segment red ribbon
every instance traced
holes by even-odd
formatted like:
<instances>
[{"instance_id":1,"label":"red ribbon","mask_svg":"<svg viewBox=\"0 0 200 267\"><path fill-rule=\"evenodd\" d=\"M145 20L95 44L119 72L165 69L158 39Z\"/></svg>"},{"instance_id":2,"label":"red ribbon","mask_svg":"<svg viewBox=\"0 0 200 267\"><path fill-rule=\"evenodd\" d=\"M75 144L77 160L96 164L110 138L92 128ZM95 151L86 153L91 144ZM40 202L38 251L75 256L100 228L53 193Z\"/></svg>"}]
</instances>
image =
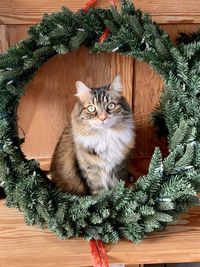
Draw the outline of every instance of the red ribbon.
<instances>
[{"instance_id":1,"label":"red ribbon","mask_svg":"<svg viewBox=\"0 0 200 267\"><path fill-rule=\"evenodd\" d=\"M109 0L114 7L118 6L116 4L116 0Z\"/></svg>"},{"instance_id":2,"label":"red ribbon","mask_svg":"<svg viewBox=\"0 0 200 267\"><path fill-rule=\"evenodd\" d=\"M90 8L95 4L97 0L91 0L89 1L88 1L82 9L84 12L87 12L89 9Z\"/></svg>"},{"instance_id":3,"label":"red ribbon","mask_svg":"<svg viewBox=\"0 0 200 267\"><path fill-rule=\"evenodd\" d=\"M87 12L89 9L90 8L98 1L96 0L89 0L82 9L84 12ZM109 31L109 30L107 27L102 34L99 39L100 44L101 43L107 38ZM114 6L116 9L116 0L109 0L113 7Z\"/></svg>"},{"instance_id":4,"label":"red ribbon","mask_svg":"<svg viewBox=\"0 0 200 267\"><path fill-rule=\"evenodd\" d=\"M107 255L103 242L100 240L91 240L89 241L90 245L90 249L93 265L95 267L109 267L108 263L108 259Z\"/></svg>"},{"instance_id":5,"label":"red ribbon","mask_svg":"<svg viewBox=\"0 0 200 267\"><path fill-rule=\"evenodd\" d=\"M107 37L110 30L108 29L110 28L106 28L102 34L99 38L99 42L102 43Z\"/></svg>"},{"instance_id":6,"label":"red ribbon","mask_svg":"<svg viewBox=\"0 0 200 267\"><path fill-rule=\"evenodd\" d=\"M95 2L96 4L97 0L89 0L82 9L84 12L87 12L89 8L90 8L95 5ZM115 8L116 6L116 0L109 0L112 6L113 5Z\"/></svg>"}]
</instances>

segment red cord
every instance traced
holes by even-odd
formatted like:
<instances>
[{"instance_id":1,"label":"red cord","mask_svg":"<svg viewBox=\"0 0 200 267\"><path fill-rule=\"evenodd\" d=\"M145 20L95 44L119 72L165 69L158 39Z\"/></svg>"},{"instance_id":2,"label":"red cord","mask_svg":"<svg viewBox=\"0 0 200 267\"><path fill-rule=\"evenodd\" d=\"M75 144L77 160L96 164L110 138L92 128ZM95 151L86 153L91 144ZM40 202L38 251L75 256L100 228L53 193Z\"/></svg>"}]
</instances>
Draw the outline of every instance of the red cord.
<instances>
[{"instance_id":1,"label":"red cord","mask_svg":"<svg viewBox=\"0 0 200 267\"><path fill-rule=\"evenodd\" d=\"M82 9L83 11L87 12L89 8L90 8L95 5L95 2L96 4L97 0L89 0ZM116 0L109 0L112 6L113 5L114 7L118 6L116 4Z\"/></svg>"},{"instance_id":2,"label":"red cord","mask_svg":"<svg viewBox=\"0 0 200 267\"><path fill-rule=\"evenodd\" d=\"M102 261L102 267L107 267L109 266L108 262L108 258L106 250L104 245L102 241L100 240L97 241L98 246Z\"/></svg>"},{"instance_id":3,"label":"red cord","mask_svg":"<svg viewBox=\"0 0 200 267\"><path fill-rule=\"evenodd\" d=\"M96 0L89 0L82 9L84 12L87 12L89 9L90 8L98 1ZM109 30L107 27L102 34L99 39L100 44L101 43L107 38L109 31ZM112 5L112 7L113 5L115 9L117 5L116 4L116 0L109 0Z\"/></svg>"},{"instance_id":4,"label":"red cord","mask_svg":"<svg viewBox=\"0 0 200 267\"><path fill-rule=\"evenodd\" d=\"M104 41L107 37L110 30L108 29L110 28L106 28L102 34L99 38L99 42L101 43L104 42Z\"/></svg>"},{"instance_id":5,"label":"red cord","mask_svg":"<svg viewBox=\"0 0 200 267\"><path fill-rule=\"evenodd\" d=\"M90 250L92 259L93 267L108 267L108 259L106 251L102 241L100 240L91 240L89 241L90 245Z\"/></svg>"},{"instance_id":6,"label":"red cord","mask_svg":"<svg viewBox=\"0 0 200 267\"><path fill-rule=\"evenodd\" d=\"M84 12L87 12L89 9L90 8L95 4L97 0L91 0L89 1L88 1L82 9Z\"/></svg>"},{"instance_id":7,"label":"red cord","mask_svg":"<svg viewBox=\"0 0 200 267\"><path fill-rule=\"evenodd\" d=\"M116 4L116 0L109 0L114 7L118 6Z\"/></svg>"}]
</instances>

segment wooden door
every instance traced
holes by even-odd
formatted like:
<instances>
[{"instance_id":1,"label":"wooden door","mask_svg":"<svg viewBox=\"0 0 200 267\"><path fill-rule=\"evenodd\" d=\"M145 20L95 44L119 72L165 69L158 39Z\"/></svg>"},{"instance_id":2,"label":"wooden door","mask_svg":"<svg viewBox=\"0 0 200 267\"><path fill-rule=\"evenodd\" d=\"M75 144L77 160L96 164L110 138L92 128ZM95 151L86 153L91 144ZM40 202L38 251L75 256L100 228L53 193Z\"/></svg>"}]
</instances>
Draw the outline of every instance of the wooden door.
<instances>
[{"instance_id":1,"label":"wooden door","mask_svg":"<svg viewBox=\"0 0 200 267\"><path fill-rule=\"evenodd\" d=\"M150 114L154 108L159 102L160 93L162 89L162 82L159 76L147 65L139 62L133 59L115 54L107 54L91 55L86 48L82 48L77 51L64 55L58 55L52 58L39 69L33 81L26 85L26 94L21 99L18 111L19 120L18 122L20 135L25 134L25 143L21 146L28 158L35 158L40 161L42 168L48 170L52 154L56 143L76 100L74 96L75 90L75 80L81 80L90 86L95 86L109 83L117 73L121 73L124 86L124 94L132 106L134 113L136 129L136 146L134 154L133 166L138 174L145 173L151 156L155 146L163 145L156 137L150 121ZM30 1L20 0L14 1L0 0L0 51L4 51L22 39L26 37L26 31L29 26L40 21L41 17L45 12L50 13L54 11L60 10L61 6L66 6L75 11L84 6L86 0L73 1L69 0L52 1L48 0L40 0ZM200 21L200 4L199 0L181 0L177 2L170 0L135 0L134 2L136 7L150 13L155 21L159 23L170 35L174 42L179 31L188 32L195 31L198 29ZM98 5L104 7L109 5L108 1L103 0L99 0Z\"/></svg>"}]
</instances>

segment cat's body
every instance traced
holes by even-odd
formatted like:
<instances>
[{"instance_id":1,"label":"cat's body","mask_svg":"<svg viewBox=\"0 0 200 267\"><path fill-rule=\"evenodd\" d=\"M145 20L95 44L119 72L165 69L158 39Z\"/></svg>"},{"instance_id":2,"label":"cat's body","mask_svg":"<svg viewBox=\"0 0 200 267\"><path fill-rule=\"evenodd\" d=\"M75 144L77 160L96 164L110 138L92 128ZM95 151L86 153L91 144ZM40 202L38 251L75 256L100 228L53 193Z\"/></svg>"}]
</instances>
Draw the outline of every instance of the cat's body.
<instances>
[{"instance_id":1,"label":"cat's body","mask_svg":"<svg viewBox=\"0 0 200 267\"><path fill-rule=\"evenodd\" d=\"M71 116L71 121L65 129L55 149L51 167L51 176L53 181L60 187L62 191L69 192L73 194L82 195L91 194L93 195L101 193L103 189L109 189L116 185L117 182L120 178L125 180L128 176L127 163L129 156L134 145L134 139L133 122L131 110L126 100L121 94L121 82L118 75L111 85L98 88L90 89L80 82L77 86L79 101L75 106Z\"/></svg>"}]
</instances>

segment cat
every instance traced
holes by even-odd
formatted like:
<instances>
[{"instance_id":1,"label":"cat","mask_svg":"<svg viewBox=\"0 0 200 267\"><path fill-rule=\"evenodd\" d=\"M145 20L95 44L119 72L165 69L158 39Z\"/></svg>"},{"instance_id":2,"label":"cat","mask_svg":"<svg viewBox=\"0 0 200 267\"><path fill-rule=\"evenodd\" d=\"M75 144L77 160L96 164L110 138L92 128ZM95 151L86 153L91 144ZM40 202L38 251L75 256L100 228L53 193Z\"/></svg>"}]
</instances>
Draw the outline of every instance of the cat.
<instances>
[{"instance_id":1,"label":"cat","mask_svg":"<svg viewBox=\"0 0 200 267\"><path fill-rule=\"evenodd\" d=\"M135 135L133 118L131 109L124 96L122 96L122 85L120 75L117 75L111 84L95 88L90 88L80 81L75 82L77 91L76 95L78 99L71 114L71 122L65 128L56 146L53 156L50 169L51 178L62 191L81 196L88 195L97 195L101 193L106 189L110 189L115 186L119 179L127 179L129 174L127 168L127 163L132 150L134 146Z\"/></svg>"}]
</instances>

